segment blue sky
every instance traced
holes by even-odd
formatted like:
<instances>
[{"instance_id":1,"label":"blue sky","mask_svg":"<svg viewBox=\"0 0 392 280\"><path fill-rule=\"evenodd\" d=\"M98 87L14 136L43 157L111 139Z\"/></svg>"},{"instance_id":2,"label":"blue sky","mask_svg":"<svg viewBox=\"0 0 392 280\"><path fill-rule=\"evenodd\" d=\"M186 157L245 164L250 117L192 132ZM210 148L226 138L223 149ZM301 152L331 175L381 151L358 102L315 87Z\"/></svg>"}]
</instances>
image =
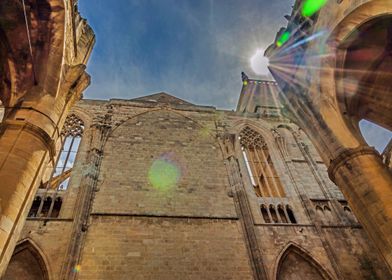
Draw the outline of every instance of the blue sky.
<instances>
[{"instance_id":1,"label":"blue sky","mask_svg":"<svg viewBox=\"0 0 392 280\"><path fill-rule=\"evenodd\" d=\"M92 77L92 83L85 93L85 98L100 99L121 98L128 99L163 91L196 104L211 105L224 109L234 109L242 86L240 72L245 71L251 78L259 78L251 69L249 59L259 48L265 48L274 40L276 32L288 22L282 16L290 13L293 0L85 0L79 0L79 8L83 17L87 18L97 37L97 42L88 66L88 71ZM392 135L387 131L383 131L365 122L363 126L369 142L381 149Z\"/></svg>"}]
</instances>

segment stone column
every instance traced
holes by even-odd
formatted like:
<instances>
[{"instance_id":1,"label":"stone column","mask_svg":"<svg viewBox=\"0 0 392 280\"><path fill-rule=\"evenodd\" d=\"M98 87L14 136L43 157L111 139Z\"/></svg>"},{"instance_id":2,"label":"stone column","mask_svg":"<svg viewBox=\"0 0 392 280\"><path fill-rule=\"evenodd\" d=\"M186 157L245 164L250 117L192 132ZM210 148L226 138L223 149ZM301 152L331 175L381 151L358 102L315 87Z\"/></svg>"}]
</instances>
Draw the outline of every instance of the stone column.
<instances>
[{"instance_id":1,"label":"stone column","mask_svg":"<svg viewBox=\"0 0 392 280\"><path fill-rule=\"evenodd\" d=\"M0 272L4 272L11 256L15 245L18 239L34 195L37 189L43 165L46 164L49 158L53 158L55 151L54 142L59 136L56 123L44 113L35 109L27 107L20 107L1 124L0 131L0 227Z\"/></svg>"},{"instance_id":2,"label":"stone column","mask_svg":"<svg viewBox=\"0 0 392 280\"><path fill-rule=\"evenodd\" d=\"M90 219L90 214L92 210L95 194L98 190L97 186L98 182L100 169L103 158L104 148L105 143L109 136L112 128L110 114L106 114L103 118L99 117L93 121L93 123L90 128L92 133L91 138L91 145L88 156L88 165L85 173L80 185L77 201L75 207L72 238L68 250L67 255L68 259L63 266L61 274L61 279L68 280L77 279L77 274L74 269L81 261L82 253L86 236L87 236Z\"/></svg>"},{"instance_id":3,"label":"stone column","mask_svg":"<svg viewBox=\"0 0 392 280\"><path fill-rule=\"evenodd\" d=\"M380 155L372 148L365 146L357 148L345 150L335 159L331 163L329 170L329 174L332 180L338 185L345 196L357 217L377 246L388 265L391 270L392 266L392 175L388 169L383 163Z\"/></svg>"}]
</instances>

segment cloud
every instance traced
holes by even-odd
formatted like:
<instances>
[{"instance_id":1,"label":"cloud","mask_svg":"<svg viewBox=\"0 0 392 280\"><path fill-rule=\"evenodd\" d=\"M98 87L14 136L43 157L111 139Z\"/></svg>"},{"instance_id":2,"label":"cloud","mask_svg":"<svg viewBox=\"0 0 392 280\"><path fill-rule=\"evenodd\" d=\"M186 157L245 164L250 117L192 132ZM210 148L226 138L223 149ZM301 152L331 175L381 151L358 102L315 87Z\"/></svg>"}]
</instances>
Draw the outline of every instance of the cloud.
<instances>
[{"instance_id":1,"label":"cloud","mask_svg":"<svg viewBox=\"0 0 392 280\"><path fill-rule=\"evenodd\" d=\"M242 86L240 76L242 70L256 77L250 68L249 59L257 49L267 47L273 40L278 29L285 24L284 14L290 12L292 1L284 0L269 1L251 0L246 1L228 0L201 0L197 1L153 0L116 0L116 5L104 0L86 0L79 2L82 15L87 18L97 35L97 43L88 67L92 77L92 84L85 93L86 98L131 98L156 92L166 91L176 96L198 104L213 105L217 107L230 109L235 108Z\"/></svg>"},{"instance_id":2,"label":"cloud","mask_svg":"<svg viewBox=\"0 0 392 280\"><path fill-rule=\"evenodd\" d=\"M119 98L129 99L157 92L165 91L195 104L210 105L226 109L235 109L242 85L240 75L243 70L252 78L262 78L254 73L250 67L250 59L258 49L268 47L273 41L278 30L287 23L283 16L291 13L292 0L152 0L118 0L114 1L100 0L79 0L79 7L83 16L87 18L97 35L97 42L88 66L88 71L92 76L92 84L85 93L86 98L100 99ZM361 127L367 141L381 150L390 138L390 134L366 123L362 123Z\"/></svg>"}]
</instances>

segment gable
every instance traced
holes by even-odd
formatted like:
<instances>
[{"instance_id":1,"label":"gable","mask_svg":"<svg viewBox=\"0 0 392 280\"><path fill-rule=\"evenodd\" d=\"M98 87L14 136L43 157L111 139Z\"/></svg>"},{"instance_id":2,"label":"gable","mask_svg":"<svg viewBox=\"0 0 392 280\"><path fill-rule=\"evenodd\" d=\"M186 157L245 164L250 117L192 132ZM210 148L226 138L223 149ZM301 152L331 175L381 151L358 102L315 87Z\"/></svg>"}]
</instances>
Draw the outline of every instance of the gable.
<instances>
[{"instance_id":1,"label":"gable","mask_svg":"<svg viewBox=\"0 0 392 280\"><path fill-rule=\"evenodd\" d=\"M195 105L186 101L163 92L159 93L158 93L133 99L132 100L132 101L149 102L160 103L178 105L188 105L195 106Z\"/></svg>"}]
</instances>

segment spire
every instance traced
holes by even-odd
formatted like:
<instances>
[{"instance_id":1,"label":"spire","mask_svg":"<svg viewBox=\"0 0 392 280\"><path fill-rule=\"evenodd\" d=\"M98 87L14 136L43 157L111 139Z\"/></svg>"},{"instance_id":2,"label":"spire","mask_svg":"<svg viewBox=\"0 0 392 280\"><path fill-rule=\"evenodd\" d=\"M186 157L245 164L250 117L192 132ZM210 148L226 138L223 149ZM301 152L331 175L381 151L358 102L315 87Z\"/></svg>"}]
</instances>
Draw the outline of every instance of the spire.
<instances>
[{"instance_id":1,"label":"spire","mask_svg":"<svg viewBox=\"0 0 392 280\"><path fill-rule=\"evenodd\" d=\"M246 76L245 72L241 72L242 81L245 82L243 81L248 81L249 79L247 75Z\"/></svg>"}]
</instances>

